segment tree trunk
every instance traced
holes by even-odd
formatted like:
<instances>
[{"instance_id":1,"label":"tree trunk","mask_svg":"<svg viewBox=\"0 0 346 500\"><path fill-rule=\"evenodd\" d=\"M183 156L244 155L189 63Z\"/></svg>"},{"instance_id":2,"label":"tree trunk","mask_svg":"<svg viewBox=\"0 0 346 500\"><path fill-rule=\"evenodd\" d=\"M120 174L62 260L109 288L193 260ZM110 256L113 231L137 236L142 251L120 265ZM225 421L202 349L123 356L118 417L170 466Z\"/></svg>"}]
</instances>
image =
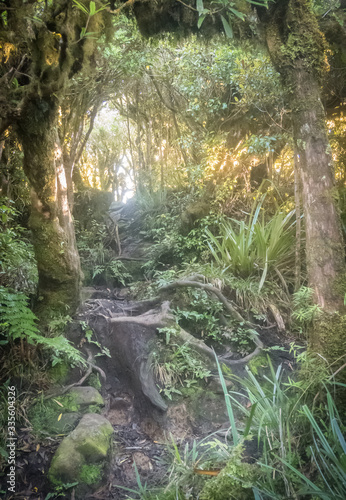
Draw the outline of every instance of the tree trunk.
<instances>
[{"instance_id":1,"label":"tree trunk","mask_svg":"<svg viewBox=\"0 0 346 500\"><path fill-rule=\"evenodd\" d=\"M296 235L295 258L295 284L294 289L296 293L301 285L301 246L301 206L301 182L299 172L298 159L298 155L296 151L294 151L294 189L296 217Z\"/></svg>"},{"instance_id":2,"label":"tree trunk","mask_svg":"<svg viewBox=\"0 0 346 500\"><path fill-rule=\"evenodd\" d=\"M30 219L30 225L32 230L39 275L39 294L38 313L40 317L47 316L50 311L73 312L78 305L81 276L80 263L76 243L73 223L69 207L66 177L64 168L62 151L58 134L58 106L55 98L42 98L36 97L27 100L22 110L18 130L24 153L24 169L32 188L32 209Z\"/></svg>"},{"instance_id":3,"label":"tree trunk","mask_svg":"<svg viewBox=\"0 0 346 500\"><path fill-rule=\"evenodd\" d=\"M330 148L325 127L325 118L324 111L320 98L320 88L313 75L301 67L293 72L295 93L296 109L293 116L294 126L294 138L299 158L299 166L302 183L302 188L305 224L306 229L307 267L309 282L314 289L317 303L322 309L328 312L338 311L343 304L343 298L336 288L336 279L341 276L345 269L344 260L344 253L340 222L335 201L333 165Z\"/></svg>"},{"instance_id":4,"label":"tree trunk","mask_svg":"<svg viewBox=\"0 0 346 500\"><path fill-rule=\"evenodd\" d=\"M299 161L306 232L307 271L309 284L314 290L316 302L323 311L324 318L329 317L327 323L340 325L344 319L337 314L343 311L343 301L342 282L345 272L344 248L342 239L340 219L336 208L333 167L331 153L325 126L325 113L322 105L320 91L321 79L324 69L324 40L308 0L285 0L275 4L271 10L266 32L269 51L275 66L283 78L287 91L287 97L292 113L295 146ZM345 350L345 336L333 335L330 328L327 336L320 330L321 319L313 326L310 345L312 349L321 353L330 361L335 361Z\"/></svg>"}]
</instances>

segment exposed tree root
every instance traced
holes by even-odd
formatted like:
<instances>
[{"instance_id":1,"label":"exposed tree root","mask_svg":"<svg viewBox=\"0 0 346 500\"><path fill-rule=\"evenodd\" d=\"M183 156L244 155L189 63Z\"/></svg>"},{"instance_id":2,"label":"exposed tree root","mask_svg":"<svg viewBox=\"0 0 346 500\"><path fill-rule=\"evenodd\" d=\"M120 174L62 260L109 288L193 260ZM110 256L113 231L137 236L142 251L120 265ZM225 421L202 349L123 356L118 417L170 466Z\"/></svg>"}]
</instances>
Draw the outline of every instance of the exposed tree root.
<instances>
[{"instance_id":1,"label":"exposed tree root","mask_svg":"<svg viewBox=\"0 0 346 500\"><path fill-rule=\"evenodd\" d=\"M255 335L253 335L252 338L253 342L255 343L257 347L256 348L253 352L242 358L238 360L229 360L224 356L219 357L220 361L230 366L240 365L243 364L248 363L251 359L260 354L264 346L264 345L260 339ZM228 357L230 354L229 352Z\"/></svg>"},{"instance_id":2,"label":"exposed tree root","mask_svg":"<svg viewBox=\"0 0 346 500\"><path fill-rule=\"evenodd\" d=\"M178 287L193 287L202 289L215 295L223 305L226 311L235 319L251 327L255 326L254 324L244 319L230 302L222 293L220 290L212 285L205 283L206 279L203 275L195 274L184 279L167 285L161 288L160 292L168 291ZM220 357L221 361L230 366L247 363L254 357L260 353L263 348L263 344L256 335L252 335L252 339L255 343L257 347L253 352L241 359L237 360L229 360L225 357ZM186 338L187 342L193 345L196 350L208 356L209 358L214 359L214 351L207 346L204 342L197 339L183 330L181 330L181 335ZM222 316L223 323L227 322L223 316ZM199 279L205 282L196 281Z\"/></svg>"},{"instance_id":3,"label":"exposed tree root","mask_svg":"<svg viewBox=\"0 0 346 500\"><path fill-rule=\"evenodd\" d=\"M273 315L279 331L282 332L286 330L285 325L285 324L279 310L278 309L274 304L269 304L269 308L271 311Z\"/></svg>"},{"instance_id":4,"label":"exposed tree root","mask_svg":"<svg viewBox=\"0 0 346 500\"><path fill-rule=\"evenodd\" d=\"M174 317L170 311L170 303L166 301L162 303L160 313L154 310L150 310L143 314L136 316L122 316L107 318L111 324L130 323L148 327L161 328L166 327L174 322ZM182 339L190 345L197 351L214 361L215 357L214 351L201 340L197 339L193 336L184 330L180 328L180 335ZM239 360L229 360L225 357L220 358L224 363L230 366L242 364L246 363L259 354L263 348L263 344L256 335L252 335L252 339L257 345L256 349L250 354ZM212 292L220 299L223 304L227 303L227 311L230 312L230 304L220 291L211 285L207 285L197 282L185 281L177 282L171 285L183 286L198 285L203 285L198 287L203 289L207 286L207 290ZM170 284L160 290L167 290L173 288ZM243 322L252 326L252 324L246 321L239 315Z\"/></svg>"},{"instance_id":5,"label":"exposed tree root","mask_svg":"<svg viewBox=\"0 0 346 500\"><path fill-rule=\"evenodd\" d=\"M147 360L142 360L140 364L139 371L139 379L141 383L142 390L144 394L152 403L156 407L163 411L167 411L168 407L160 395L156 387L151 362L149 357Z\"/></svg>"},{"instance_id":6,"label":"exposed tree root","mask_svg":"<svg viewBox=\"0 0 346 500\"><path fill-rule=\"evenodd\" d=\"M182 329L180 329L180 335L184 341L194 348L198 352L206 356L215 362L215 351L209 347L202 341L196 338L189 333ZM251 353L243 358L236 360L230 360L223 356L218 357L221 362L229 366L240 365L248 362L254 357L258 355L264 347L263 344L257 336L253 334L252 339L257 346L255 350ZM232 355L230 353L228 356Z\"/></svg>"},{"instance_id":7,"label":"exposed tree root","mask_svg":"<svg viewBox=\"0 0 346 500\"><path fill-rule=\"evenodd\" d=\"M84 382L91 374L93 370L97 371L106 383L106 374L101 368L97 366L92 363L93 359L93 355L89 349L85 348L88 356L86 360L85 360L88 365L88 368L84 375L76 382L67 386L52 394L47 395L44 399L49 399L66 393L72 388L77 386L81 386Z\"/></svg>"},{"instance_id":8,"label":"exposed tree root","mask_svg":"<svg viewBox=\"0 0 346 500\"><path fill-rule=\"evenodd\" d=\"M87 312L88 316L95 318L93 328L98 330L105 343L111 351L112 356L119 367L131 374L133 385L145 395L153 405L163 411L168 409L157 388L150 359L150 342L155 339L156 329L176 325L175 318L170 308L170 303L167 299L160 304L160 296L137 302L127 302L115 304L105 299L92 302L96 308ZM254 325L242 317L236 309L217 287L201 281L207 281L204 276L197 274L165 286L159 290L160 294L182 287L192 287L204 290L222 303L225 311L238 321L249 326L253 327ZM211 364L215 364L215 351L207 346L204 341L196 338L181 328L178 337L181 343L186 343L193 349L209 359ZM228 359L229 355L219 358L221 362L229 366L245 364L258 355L263 347L262 343L254 332L252 338L256 345L255 350L244 358L237 360ZM95 317L103 317L109 325L106 330L103 322L99 323ZM94 366L88 358L89 367L87 374ZM87 373L78 383L73 385L79 385L86 379ZM227 320L224 316L223 320L227 325ZM144 328L136 328L137 325Z\"/></svg>"},{"instance_id":9,"label":"exposed tree root","mask_svg":"<svg viewBox=\"0 0 346 500\"><path fill-rule=\"evenodd\" d=\"M199 288L204 290L215 295L223 305L227 312L235 319L240 322L253 325L249 322L245 320L230 302L222 293L220 290L212 285L192 280L188 277L183 280L177 281L160 288L159 292L164 292L169 291L175 288L184 287L190 287ZM201 274L197 276L202 276Z\"/></svg>"},{"instance_id":10,"label":"exposed tree root","mask_svg":"<svg viewBox=\"0 0 346 500\"><path fill-rule=\"evenodd\" d=\"M138 316L114 316L108 319L109 322L113 324L128 323L137 324L142 326L158 328L164 327L171 322L174 322L174 317L170 311L170 303L166 301L162 303L160 311L151 310Z\"/></svg>"}]
</instances>

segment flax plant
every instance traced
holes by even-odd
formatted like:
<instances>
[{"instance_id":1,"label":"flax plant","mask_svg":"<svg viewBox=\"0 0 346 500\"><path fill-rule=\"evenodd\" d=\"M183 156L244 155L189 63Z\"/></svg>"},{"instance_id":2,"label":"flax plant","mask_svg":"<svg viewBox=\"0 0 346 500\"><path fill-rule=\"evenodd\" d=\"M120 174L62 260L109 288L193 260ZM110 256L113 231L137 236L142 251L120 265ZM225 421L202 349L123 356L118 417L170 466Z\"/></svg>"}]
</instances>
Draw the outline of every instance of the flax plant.
<instances>
[{"instance_id":1,"label":"flax plant","mask_svg":"<svg viewBox=\"0 0 346 500\"><path fill-rule=\"evenodd\" d=\"M243 278L254 276L260 276L259 291L268 277L274 274L278 277L285 287L287 287L284 276L290 276L294 265L294 228L295 222L293 218L295 211L293 210L286 214L279 210L269 221L265 221L265 215L261 210L265 195L258 201L256 200L250 214L248 222L231 219L224 221L220 224L220 235L216 236L206 229L207 243L213 257L217 263L224 271Z\"/></svg>"}]
</instances>

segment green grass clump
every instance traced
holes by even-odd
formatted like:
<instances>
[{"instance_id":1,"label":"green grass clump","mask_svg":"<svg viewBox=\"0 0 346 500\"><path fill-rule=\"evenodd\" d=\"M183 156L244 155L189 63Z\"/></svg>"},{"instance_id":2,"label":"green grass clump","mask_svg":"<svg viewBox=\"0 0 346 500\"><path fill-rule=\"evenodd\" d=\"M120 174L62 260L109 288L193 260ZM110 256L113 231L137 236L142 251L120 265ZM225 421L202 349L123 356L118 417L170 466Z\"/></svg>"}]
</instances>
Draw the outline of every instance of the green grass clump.
<instances>
[{"instance_id":1,"label":"green grass clump","mask_svg":"<svg viewBox=\"0 0 346 500\"><path fill-rule=\"evenodd\" d=\"M55 408L51 402L39 402L32 407L29 412L28 416L34 432L36 434L47 433L51 433L56 423L60 413L64 413L58 409L55 402Z\"/></svg>"},{"instance_id":2,"label":"green grass clump","mask_svg":"<svg viewBox=\"0 0 346 500\"><path fill-rule=\"evenodd\" d=\"M248 367L252 373L256 376L258 375L261 368L269 367L268 366L268 360L266 356L264 355L258 355L260 356L256 356L248 362Z\"/></svg>"}]
</instances>

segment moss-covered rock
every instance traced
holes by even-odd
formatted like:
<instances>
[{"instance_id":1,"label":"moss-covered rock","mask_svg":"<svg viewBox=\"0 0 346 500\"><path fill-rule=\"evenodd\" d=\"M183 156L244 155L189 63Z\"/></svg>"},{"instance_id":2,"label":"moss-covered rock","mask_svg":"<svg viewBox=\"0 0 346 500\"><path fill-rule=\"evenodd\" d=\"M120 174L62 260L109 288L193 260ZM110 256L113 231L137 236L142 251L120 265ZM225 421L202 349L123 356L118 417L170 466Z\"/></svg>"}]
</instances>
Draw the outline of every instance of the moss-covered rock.
<instances>
[{"instance_id":1,"label":"moss-covered rock","mask_svg":"<svg viewBox=\"0 0 346 500\"><path fill-rule=\"evenodd\" d=\"M59 414L59 416L50 423L50 434L66 434L74 429L80 419L81 419L82 415L76 412L77 413L69 413Z\"/></svg>"},{"instance_id":2,"label":"moss-covered rock","mask_svg":"<svg viewBox=\"0 0 346 500\"><path fill-rule=\"evenodd\" d=\"M100 415L96 414L86 414L77 427L68 437L73 440L75 447L89 462L96 462L100 460L104 460L107 456L110 444L110 437L113 433L113 429L109 421Z\"/></svg>"},{"instance_id":3,"label":"moss-covered rock","mask_svg":"<svg viewBox=\"0 0 346 500\"><path fill-rule=\"evenodd\" d=\"M102 479L102 475L103 465L101 464L94 464L90 465L84 464L81 469L80 476L80 480L88 486L96 484Z\"/></svg>"},{"instance_id":4,"label":"moss-covered rock","mask_svg":"<svg viewBox=\"0 0 346 500\"><path fill-rule=\"evenodd\" d=\"M82 466L85 462L83 455L77 450L73 441L67 437L61 443L54 456L49 470L48 477L52 484L56 485L60 485L77 481L80 475Z\"/></svg>"},{"instance_id":5,"label":"moss-covered rock","mask_svg":"<svg viewBox=\"0 0 346 500\"><path fill-rule=\"evenodd\" d=\"M75 426L83 414L90 413L98 413L104 404L104 400L100 394L95 388L87 386L73 388L65 395L45 400L44 398L40 399L30 408L29 415L29 419L32 425L35 434L48 433L52 435L70 432Z\"/></svg>"},{"instance_id":6,"label":"moss-covered rock","mask_svg":"<svg viewBox=\"0 0 346 500\"><path fill-rule=\"evenodd\" d=\"M79 387L75 387L70 390L68 394L74 400L75 404L79 406L90 405L104 405L104 401L101 395L98 390L93 387L89 386L81 386Z\"/></svg>"},{"instance_id":7,"label":"moss-covered rock","mask_svg":"<svg viewBox=\"0 0 346 500\"><path fill-rule=\"evenodd\" d=\"M97 414L85 414L76 429L72 432L62 441L53 458L48 475L50 482L55 485L59 485L79 481L81 492L85 484L89 485L97 483L102 478L103 470L111 449L111 440L113 433L113 428L107 419Z\"/></svg>"},{"instance_id":8,"label":"moss-covered rock","mask_svg":"<svg viewBox=\"0 0 346 500\"><path fill-rule=\"evenodd\" d=\"M28 416L34 432L37 435L41 435L42 433L52 435L60 434L70 432L74 428L81 416L77 408L69 408L61 405L57 398L52 400L40 400L33 405L28 412Z\"/></svg>"},{"instance_id":9,"label":"moss-covered rock","mask_svg":"<svg viewBox=\"0 0 346 500\"><path fill-rule=\"evenodd\" d=\"M99 374L92 373L88 378L87 381L90 387L92 387L99 391L102 387L102 385L100 381Z\"/></svg>"}]
</instances>

